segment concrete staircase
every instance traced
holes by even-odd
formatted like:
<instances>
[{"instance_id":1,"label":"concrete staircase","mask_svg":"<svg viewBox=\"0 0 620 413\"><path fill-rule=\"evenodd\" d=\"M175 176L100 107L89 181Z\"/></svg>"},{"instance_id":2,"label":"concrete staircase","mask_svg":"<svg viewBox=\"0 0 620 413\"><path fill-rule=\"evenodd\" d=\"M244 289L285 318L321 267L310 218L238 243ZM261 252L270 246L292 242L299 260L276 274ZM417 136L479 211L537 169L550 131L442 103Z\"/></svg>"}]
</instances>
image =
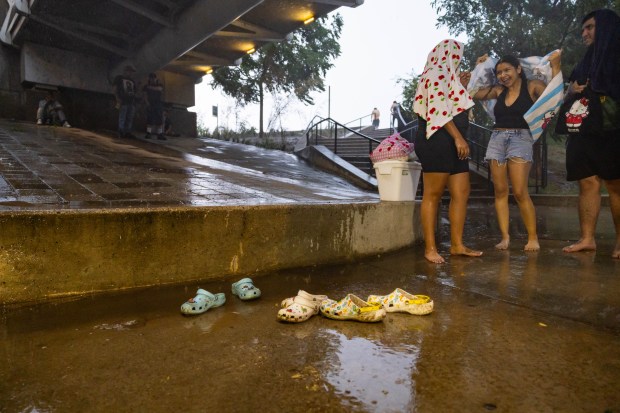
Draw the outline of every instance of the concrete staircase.
<instances>
[{"instance_id":1,"label":"concrete staircase","mask_svg":"<svg viewBox=\"0 0 620 413\"><path fill-rule=\"evenodd\" d=\"M338 138L337 147L334 144L334 139L325 137L317 139L317 144L324 146L352 165L366 173L374 177L375 173L372 163L369 157L369 153L377 146L374 142L370 148L369 141L352 133L351 135L343 138ZM493 193L492 188L487 179L486 170L477 170L473 162L470 167L471 175L470 173L471 190L470 199L483 200L492 199ZM361 133L379 141L388 137L393 133L393 129L387 128L374 130L373 126L362 128ZM423 181L421 180L418 189L418 198L422 196ZM449 195L447 190L443 198L446 203L449 199Z\"/></svg>"},{"instance_id":2,"label":"concrete staircase","mask_svg":"<svg viewBox=\"0 0 620 413\"><path fill-rule=\"evenodd\" d=\"M373 167L369 157L370 152L376 147L376 143L367 140L352 133L351 135L343 138L338 138L337 145L335 148L334 139L330 138L318 138L317 143L326 147L343 159L364 172L372 176L375 176ZM361 129L360 133L380 141L390 136L392 130L388 128L375 130L372 126Z\"/></svg>"}]
</instances>

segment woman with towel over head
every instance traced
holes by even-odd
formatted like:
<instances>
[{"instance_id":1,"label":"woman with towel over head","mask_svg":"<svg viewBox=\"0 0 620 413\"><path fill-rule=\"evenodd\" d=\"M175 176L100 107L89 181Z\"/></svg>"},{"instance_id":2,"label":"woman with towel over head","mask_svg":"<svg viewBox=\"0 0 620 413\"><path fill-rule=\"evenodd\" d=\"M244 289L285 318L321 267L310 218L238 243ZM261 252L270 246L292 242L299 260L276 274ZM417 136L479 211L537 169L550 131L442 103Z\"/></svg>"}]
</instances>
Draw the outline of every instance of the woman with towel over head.
<instances>
[{"instance_id":1,"label":"woman with towel over head","mask_svg":"<svg viewBox=\"0 0 620 413\"><path fill-rule=\"evenodd\" d=\"M465 138L469 123L467 110L475 104L465 89L471 74L459 72L463 53L463 44L455 40L449 39L439 43L429 54L415 94L414 111L418 116L418 129L414 143L415 151L422 165L424 190L421 208L421 218L425 243L425 258L432 263L444 263L445 259L438 253L435 237L438 209L444 189L448 188L450 195L449 213L451 240L450 254L474 257L482 256L482 252L467 248L463 243L462 239L470 187L468 158L470 151L469 146Z\"/></svg>"}]
</instances>

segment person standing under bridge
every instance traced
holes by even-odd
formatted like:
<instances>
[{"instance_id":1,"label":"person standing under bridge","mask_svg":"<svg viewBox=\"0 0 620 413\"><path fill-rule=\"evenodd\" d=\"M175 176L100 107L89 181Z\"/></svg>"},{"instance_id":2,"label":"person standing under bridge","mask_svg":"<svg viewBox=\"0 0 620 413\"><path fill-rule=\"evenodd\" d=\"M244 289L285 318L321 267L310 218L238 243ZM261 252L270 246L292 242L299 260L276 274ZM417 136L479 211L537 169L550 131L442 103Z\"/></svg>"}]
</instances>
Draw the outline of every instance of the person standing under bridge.
<instances>
[{"instance_id":1,"label":"person standing under bridge","mask_svg":"<svg viewBox=\"0 0 620 413\"><path fill-rule=\"evenodd\" d=\"M447 187L450 194L449 214L451 239L450 254L474 257L482 256L482 252L470 249L463 244L462 238L470 189L469 166L468 158L470 150L465 137L469 124L467 112L474 104L466 89L468 78L460 74L460 66L463 54L463 44L450 38L439 43L429 54L415 94L414 111L418 116L418 131L415 138L414 147L422 166L424 188L421 209L421 218L425 243L425 258L432 263L444 263L445 259L438 253L435 237L439 204L443 193Z\"/></svg>"},{"instance_id":2,"label":"person standing under bridge","mask_svg":"<svg viewBox=\"0 0 620 413\"><path fill-rule=\"evenodd\" d=\"M151 133L155 133L158 140L166 140L163 128L164 119L162 98L163 94L163 86L159 81L155 73L149 73L147 83L144 87L144 97L147 109L147 128L145 138L150 140L151 136Z\"/></svg>"},{"instance_id":3,"label":"person standing under bridge","mask_svg":"<svg viewBox=\"0 0 620 413\"><path fill-rule=\"evenodd\" d=\"M136 85L132 77L137 70L131 65L126 65L123 74L115 77L113 84L113 91L116 101L116 107L119 111L118 126L118 138L136 138L132 133L133 121L135 113Z\"/></svg>"}]
</instances>

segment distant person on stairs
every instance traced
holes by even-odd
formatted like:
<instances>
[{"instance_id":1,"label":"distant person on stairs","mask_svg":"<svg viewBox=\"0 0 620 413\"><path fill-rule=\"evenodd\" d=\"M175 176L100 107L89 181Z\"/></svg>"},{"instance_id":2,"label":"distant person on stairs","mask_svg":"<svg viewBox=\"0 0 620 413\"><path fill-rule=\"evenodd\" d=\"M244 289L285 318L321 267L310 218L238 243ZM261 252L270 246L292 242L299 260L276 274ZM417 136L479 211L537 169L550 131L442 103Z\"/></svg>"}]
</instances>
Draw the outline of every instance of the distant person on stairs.
<instances>
[{"instance_id":1,"label":"distant person on stairs","mask_svg":"<svg viewBox=\"0 0 620 413\"><path fill-rule=\"evenodd\" d=\"M379 110L375 107L371 113L371 117L372 125L376 131L377 128L378 129L380 122L380 114Z\"/></svg>"},{"instance_id":2,"label":"distant person on stairs","mask_svg":"<svg viewBox=\"0 0 620 413\"><path fill-rule=\"evenodd\" d=\"M390 108L391 116L391 127L393 128L395 124L398 124L397 119L398 115L398 111L399 103L398 105L397 101L393 101L393 102Z\"/></svg>"},{"instance_id":3,"label":"distant person on stairs","mask_svg":"<svg viewBox=\"0 0 620 413\"><path fill-rule=\"evenodd\" d=\"M418 116L419 125L414 144L415 151L422 165L423 179L423 197L421 207L421 218L425 244L425 258L430 262L440 264L446 261L438 252L435 237L439 204L443 193L447 187L450 194L449 214L451 239L450 254L473 257L481 256L482 252L467 248L463 243L462 239L470 187L468 155L471 152L465 137L469 124L467 112L474 104L466 89L468 78L461 76L460 67L463 51L463 44L451 39L442 41L429 53L426 64L415 94L414 111ZM446 96L437 100L436 96Z\"/></svg>"}]
</instances>

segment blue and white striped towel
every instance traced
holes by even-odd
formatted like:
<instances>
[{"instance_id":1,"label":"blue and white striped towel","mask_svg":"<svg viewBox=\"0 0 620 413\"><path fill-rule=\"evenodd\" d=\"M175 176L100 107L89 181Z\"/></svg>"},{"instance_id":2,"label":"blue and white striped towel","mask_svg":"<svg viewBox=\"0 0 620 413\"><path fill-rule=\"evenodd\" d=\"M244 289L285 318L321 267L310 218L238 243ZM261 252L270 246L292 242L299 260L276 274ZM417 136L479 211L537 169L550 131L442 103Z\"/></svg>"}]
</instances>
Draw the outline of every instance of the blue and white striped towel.
<instances>
[{"instance_id":1,"label":"blue and white striped towel","mask_svg":"<svg viewBox=\"0 0 620 413\"><path fill-rule=\"evenodd\" d=\"M548 123L556 114L563 100L564 92L563 77L561 71L549 82L541 95L529 110L523 116L528 125L535 142L541 136Z\"/></svg>"}]
</instances>

